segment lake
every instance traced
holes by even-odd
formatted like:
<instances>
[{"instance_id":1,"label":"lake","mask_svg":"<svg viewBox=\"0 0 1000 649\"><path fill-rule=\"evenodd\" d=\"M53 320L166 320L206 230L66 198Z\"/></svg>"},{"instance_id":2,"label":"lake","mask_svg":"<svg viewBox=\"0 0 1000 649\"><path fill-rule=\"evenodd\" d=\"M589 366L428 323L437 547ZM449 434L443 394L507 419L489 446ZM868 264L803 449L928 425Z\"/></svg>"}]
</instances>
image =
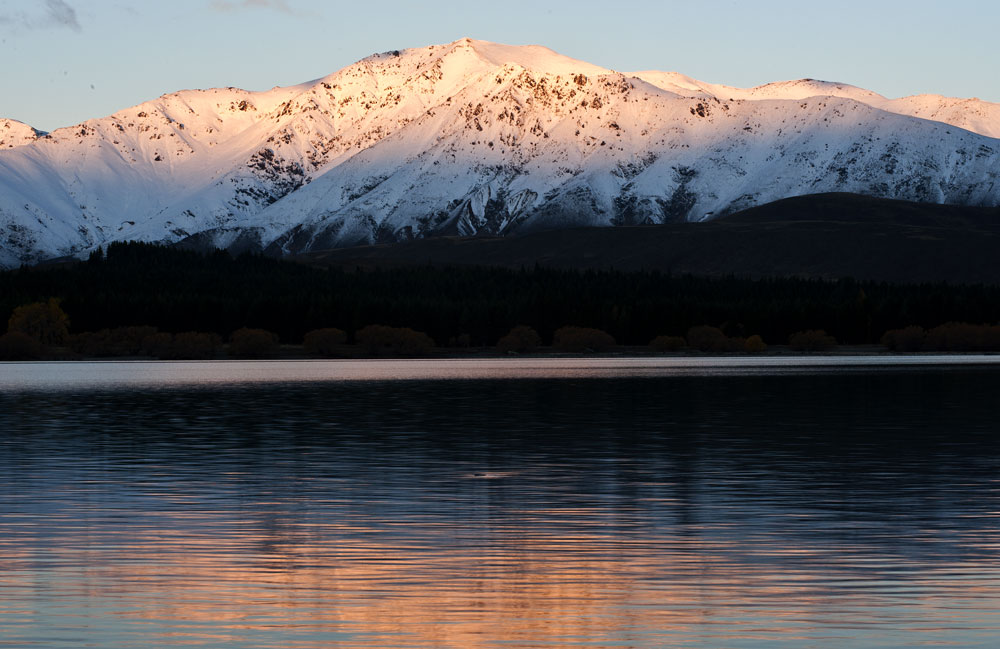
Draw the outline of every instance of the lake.
<instances>
[{"instance_id":1,"label":"lake","mask_svg":"<svg viewBox=\"0 0 1000 649\"><path fill-rule=\"evenodd\" d=\"M0 363L0 647L417 648L610 648L995 647L1000 631L1000 356L830 357L575 359L439 361Z\"/></svg>"}]
</instances>

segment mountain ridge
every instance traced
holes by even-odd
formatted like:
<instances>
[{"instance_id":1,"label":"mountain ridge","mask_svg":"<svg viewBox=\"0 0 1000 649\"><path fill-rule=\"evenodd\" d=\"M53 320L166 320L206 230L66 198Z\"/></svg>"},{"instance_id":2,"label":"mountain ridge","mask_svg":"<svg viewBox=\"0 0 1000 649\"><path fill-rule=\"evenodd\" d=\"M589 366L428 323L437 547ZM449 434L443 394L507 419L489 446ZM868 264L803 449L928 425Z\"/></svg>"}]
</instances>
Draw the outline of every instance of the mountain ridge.
<instances>
[{"instance_id":1,"label":"mountain ridge","mask_svg":"<svg viewBox=\"0 0 1000 649\"><path fill-rule=\"evenodd\" d=\"M96 120L44 134L0 122L0 144L5 130L18 130L18 145L0 150L0 263L8 266L66 255L80 255L115 239L267 250L273 254L448 234L505 234L577 226L605 226L707 219L788 196L826 191L850 191L894 198L973 205L1000 203L1000 140L967 128L1000 135L1000 105L964 100L890 100L852 86L810 80L770 84L743 92L760 98L723 98L737 89L696 81L675 73L620 73L565 57L540 46L511 46L461 39L450 44L375 54L321 79L258 93L233 88L178 91ZM844 94L797 97L817 84ZM887 107L923 115L904 114L861 102L858 96Z\"/></svg>"}]
</instances>

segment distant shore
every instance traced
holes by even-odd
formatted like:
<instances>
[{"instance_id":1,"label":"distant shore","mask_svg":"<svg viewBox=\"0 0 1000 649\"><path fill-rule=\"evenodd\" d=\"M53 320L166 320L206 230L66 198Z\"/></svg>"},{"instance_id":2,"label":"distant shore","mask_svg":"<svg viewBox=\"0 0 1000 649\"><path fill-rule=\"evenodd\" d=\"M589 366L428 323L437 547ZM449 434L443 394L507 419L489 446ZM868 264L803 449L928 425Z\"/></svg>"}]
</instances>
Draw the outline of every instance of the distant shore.
<instances>
[{"instance_id":1,"label":"distant shore","mask_svg":"<svg viewBox=\"0 0 1000 649\"><path fill-rule=\"evenodd\" d=\"M368 354L358 346L346 345L336 354L321 356L307 354L302 345L280 345L278 353L257 357L231 356L225 346L214 355L183 360L205 360L228 361L254 360L370 360L415 359L439 360L458 359L473 360L477 359L490 360L510 358L566 359L587 358L716 358L723 357L746 358L834 356L866 356L907 357L962 355L1000 355L996 352L892 352L882 345L843 345L831 350L816 352L795 351L786 345L774 345L759 353L735 352L704 352L696 350L681 350L669 352L656 352L645 346L621 346L609 351L586 353L567 353L544 347L529 353L504 353L490 347L445 347L435 348L427 354L415 355ZM68 348L58 347L50 350L48 354L36 362L57 361L147 361L166 360L146 355L114 356L90 356L75 353Z\"/></svg>"}]
</instances>

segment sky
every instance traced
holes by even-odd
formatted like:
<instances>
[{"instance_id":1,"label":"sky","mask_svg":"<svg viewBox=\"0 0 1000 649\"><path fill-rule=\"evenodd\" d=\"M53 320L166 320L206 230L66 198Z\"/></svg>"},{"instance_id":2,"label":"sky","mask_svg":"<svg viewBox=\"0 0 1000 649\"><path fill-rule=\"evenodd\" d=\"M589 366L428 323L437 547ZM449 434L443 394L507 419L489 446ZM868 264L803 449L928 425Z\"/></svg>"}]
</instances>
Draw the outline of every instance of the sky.
<instances>
[{"instance_id":1,"label":"sky","mask_svg":"<svg viewBox=\"0 0 1000 649\"><path fill-rule=\"evenodd\" d=\"M569 0L522 0L445 2L278 0L190 0L127 2L116 0L0 0L0 117L16 119L46 131L96 118L180 89L234 86L256 91L320 78L375 52L446 43L465 37L511 44L543 44L562 54L619 71L674 70L704 81L744 87L806 77L850 83L891 97L930 93L1000 102L1000 54L995 46L1000 10L997 0L842 0L835 2L768 0L662 0L655 2Z\"/></svg>"}]
</instances>

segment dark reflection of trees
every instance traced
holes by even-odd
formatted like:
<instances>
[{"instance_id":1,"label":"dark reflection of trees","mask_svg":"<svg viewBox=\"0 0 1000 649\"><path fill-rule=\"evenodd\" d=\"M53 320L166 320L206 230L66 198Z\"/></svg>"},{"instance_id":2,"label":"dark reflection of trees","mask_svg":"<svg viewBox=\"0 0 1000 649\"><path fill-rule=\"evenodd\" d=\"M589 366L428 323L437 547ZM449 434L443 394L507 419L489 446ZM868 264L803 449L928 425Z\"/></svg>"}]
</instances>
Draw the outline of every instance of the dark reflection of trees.
<instances>
[{"instance_id":1,"label":"dark reflection of trees","mask_svg":"<svg viewBox=\"0 0 1000 649\"><path fill-rule=\"evenodd\" d=\"M780 376L599 380L464 381L286 385L121 392L4 395L0 399L1 496L46 507L32 495L98 478L110 487L93 491L87 498L143 498L155 485L243 512L264 534L266 552L291 552L310 532L299 524L336 499L331 515L366 518L375 526L396 519L477 527L475 534L488 534L525 510L590 508L615 533L742 539L766 538L783 542L850 546L932 562L987 554L989 544L969 545L968 534L996 537L997 494L992 482L1000 465L1000 447L993 418L1000 377L988 371L932 371ZM478 480L475 473L492 473L499 477Z\"/></svg>"}]
</instances>

